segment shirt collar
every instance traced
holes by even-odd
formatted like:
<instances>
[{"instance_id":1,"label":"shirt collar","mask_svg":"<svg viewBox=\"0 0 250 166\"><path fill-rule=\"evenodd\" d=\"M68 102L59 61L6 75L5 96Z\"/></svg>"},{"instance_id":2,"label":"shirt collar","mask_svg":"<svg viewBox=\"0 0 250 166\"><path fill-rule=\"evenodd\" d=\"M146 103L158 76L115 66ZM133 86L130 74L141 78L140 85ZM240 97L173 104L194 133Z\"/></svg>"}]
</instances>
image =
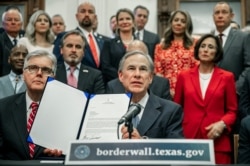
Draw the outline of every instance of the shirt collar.
<instances>
[{"instance_id":1,"label":"shirt collar","mask_svg":"<svg viewBox=\"0 0 250 166\"><path fill-rule=\"evenodd\" d=\"M65 62L64 62L66 70L66 71L70 69L70 66ZM76 66L76 69L80 69L81 62L80 64L79 62Z\"/></svg>"},{"instance_id":2,"label":"shirt collar","mask_svg":"<svg viewBox=\"0 0 250 166\"><path fill-rule=\"evenodd\" d=\"M147 92L142 99L138 102L136 103L140 104L140 106L144 109L146 105L149 98L149 96L148 92Z\"/></svg>"},{"instance_id":3,"label":"shirt collar","mask_svg":"<svg viewBox=\"0 0 250 166\"><path fill-rule=\"evenodd\" d=\"M21 78L22 79L23 79L23 75L21 74L22 75L18 75L11 70L10 74L9 72L9 77L11 81L12 81L16 79L16 76L20 76Z\"/></svg>"},{"instance_id":4,"label":"shirt collar","mask_svg":"<svg viewBox=\"0 0 250 166\"><path fill-rule=\"evenodd\" d=\"M231 26L229 26L222 32L224 36L228 36L229 33L231 29ZM218 36L220 34L216 29L215 32L215 36Z\"/></svg>"},{"instance_id":5,"label":"shirt collar","mask_svg":"<svg viewBox=\"0 0 250 166\"><path fill-rule=\"evenodd\" d=\"M27 90L26 93L26 106L27 110L26 108L27 112L30 108L31 103L33 102L31 98L29 96ZM35 102L39 104L41 102Z\"/></svg>"}]
</instances>

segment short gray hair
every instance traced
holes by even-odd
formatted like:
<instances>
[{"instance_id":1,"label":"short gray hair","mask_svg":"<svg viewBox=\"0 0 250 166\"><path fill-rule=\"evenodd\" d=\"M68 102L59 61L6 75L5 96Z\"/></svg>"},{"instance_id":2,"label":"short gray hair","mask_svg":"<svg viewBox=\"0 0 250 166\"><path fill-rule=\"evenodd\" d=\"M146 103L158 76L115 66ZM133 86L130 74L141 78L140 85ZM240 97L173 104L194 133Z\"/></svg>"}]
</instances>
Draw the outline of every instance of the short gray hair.
<instances>
[{"instance_id":1,"label":"short gray hair","mask_svg":"<svg viewBox=\"0 0 250 166\"><path fill-rule=\"evenodd\" d=\"M23 69L25 69L28 65L29 60L35 57L46 57L51 60L52 64L52 69L55 76L57 65L57 60L55 55L45 50L37 50L32 52L31 52L25 57Z\"/></svg>"},{"instance_id":2,"label":"short gray hair","mask_svg":"<svg viewBox=\"0 0 250 166\"><path fill-rule=\"evenodd\" d=\"M147 54L146 54L141 51L135 50L137 51L130 51L125 54L120 61L118 70L119 72L122 71L122 70L124 66L125 61L128 57L139 54L145 56L145 57L149 63L149 68L151 73L152 72L154 71L154 64L151 57Z\"/></svg>"}]
</instances>

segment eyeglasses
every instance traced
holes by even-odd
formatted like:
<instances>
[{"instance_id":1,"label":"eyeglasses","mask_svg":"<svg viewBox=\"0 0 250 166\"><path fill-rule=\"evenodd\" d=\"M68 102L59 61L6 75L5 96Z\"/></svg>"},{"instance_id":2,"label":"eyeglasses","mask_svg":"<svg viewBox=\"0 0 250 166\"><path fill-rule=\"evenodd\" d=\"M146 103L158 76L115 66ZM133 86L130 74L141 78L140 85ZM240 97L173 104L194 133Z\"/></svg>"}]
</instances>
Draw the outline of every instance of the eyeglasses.
<instances>
[{"instance_id":1,"label":"eyeglasses","mask_svg":"<svg viewBox=\"0 0 250 166\"><path fill-rule=\"evenodd\" d=\"M32 74L37 73L41 68L41 73L44 75L48 76L53 74L54 73L52 69L47 67L40 67L35 65L31 65L24 68L24 69L28 71L28 72Z\"/></svg>"}]
</instances>

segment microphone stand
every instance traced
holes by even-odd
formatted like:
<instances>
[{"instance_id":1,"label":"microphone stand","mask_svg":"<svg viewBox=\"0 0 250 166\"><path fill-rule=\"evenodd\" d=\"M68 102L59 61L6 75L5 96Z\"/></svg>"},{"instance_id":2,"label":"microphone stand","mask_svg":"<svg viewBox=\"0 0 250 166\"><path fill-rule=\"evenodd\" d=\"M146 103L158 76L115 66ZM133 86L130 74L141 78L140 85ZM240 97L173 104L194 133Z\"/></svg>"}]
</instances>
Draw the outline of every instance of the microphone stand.
<instances>
[{"instance_id":1,"label":"microphone stand","mask_svg":"<svg viewBox=\"0 0 250 166\"><path fill-rule=\"evenodd\" d=\"M133 138L132 137L133 127L132 119L131 119L127 121L126 120L125 125L128 129L129 135L129 139Z\"/></svg>"}]
</instances>

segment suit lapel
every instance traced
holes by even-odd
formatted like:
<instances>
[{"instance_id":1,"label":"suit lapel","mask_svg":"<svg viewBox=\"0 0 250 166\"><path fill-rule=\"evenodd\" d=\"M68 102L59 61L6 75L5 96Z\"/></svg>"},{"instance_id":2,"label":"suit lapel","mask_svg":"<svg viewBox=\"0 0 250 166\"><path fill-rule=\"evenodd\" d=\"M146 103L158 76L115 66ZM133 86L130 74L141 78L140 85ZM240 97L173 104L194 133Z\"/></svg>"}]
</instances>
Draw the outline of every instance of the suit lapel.
<instances>
[{"instance_id":1,"label":"suit lapel","mask_svg":"<svg viewBox=\"0 0 250 166\"><path fill-rule=\"evenodd\" d=\"M224 53L225 56L226 54L226 53L230 47L231 44L234 39L236 34L235 34L233 29L231 29L229 33L225 44L223 49Z\"/></svg>"},{"instance_id":2,"label":"suit lapel","mask_svg":"<svg viewBox=\"0 0 250 166\"><path fill-rule=\"evenodd\" d=\"M195 67L190 70L191 76L191 81L194 88L195 89L197 90L195 91L199 97L199 99L203 100L202 96L200 83L199 76L199 70L197 65L196 67Z\"/></svg>"},{"instance_id":3,"label":"suit lapel","mask_svg":"<svg viewBox=\"0 0 250 166\"><path fill-rule=\"evenodd\" d=\"M56 74L56 80L58 80L66 84L67 84L67 77L66 68L64 64L64 62L62 65L58 66Z\"/></svg>"},{"instance_id":4,"label":"suit lapel","mask_svg":"<svg viewBox=\"0 0 250 166\"><path fill-rule=\"evenodd\" d=\"M205 98L206 99L204 99L206 106L213 97L213 93L214 94L217 88L220 84L221 80L221 76L220 78L221 73L216 66L214 69L214 72L212 73L212 77L206 91Z\"/></svg>"},{"instance_id":5,"label":"suit lapel","mask_svg":"<svg viewBox=\"0 0 250 166\"><path fill-rule=\"evenodd\" d=\"M119 48L125 52L126 51L125 46L124 46L120 37L117 37L116 42L118 47L121 47Z\"/></svg>"},{"instance_id":6,"label":"suit lapel","mask_svg":"<svg viewBox=\"0 0 250 166\"><path fill-rule=\"evenodd\" d=\"M17 131L17 133L21 143L22 143L24 148L26 152L26 155L29 155L29 151L27 141L28 132L27 131L27 121L26 106L25 93L22 93L17 99L15 103L13 104L12 115L13 119L15 123L15 127Z\"/></svg>"},{"instance_id":7,"label":"suit lapel","mask_svg":"<svg viewBox=\"0 0 250 166\"><path fill-rule=\"evenodd\" d=\"M144 110L141 120L137 128L139 132L141 135L145 135L145 134L158 118L160 115L160 111L158 111L158 109L160 106L160 105L159 101L156 100L152 94L148 96L150 97L149 98Z\"/></svg>"},{"instance_id":8,"label":"suit lapel","mask_svg":"<svg viewBox=\"0 0 250 166\"><path fill-rule=\"evenodd\" d=\"M89 70L82 65L81 66L79 71L78 82L77 88L81 90L89 91L87 88L87 84L88 80L91 80L87 77L89 77Z\"/></svg>"},{"instance_id":9,"label":"suit lapel","mask_svg":"<svg viewBox=\"0 0 250 166\"><path fill-rule=\"evenodd\" d=\"M5 31L3 34L3 36L5 45L5 49L6 48L10 51L13 46L13 44L6 33Z\"/></svg>"}]
</instances>

